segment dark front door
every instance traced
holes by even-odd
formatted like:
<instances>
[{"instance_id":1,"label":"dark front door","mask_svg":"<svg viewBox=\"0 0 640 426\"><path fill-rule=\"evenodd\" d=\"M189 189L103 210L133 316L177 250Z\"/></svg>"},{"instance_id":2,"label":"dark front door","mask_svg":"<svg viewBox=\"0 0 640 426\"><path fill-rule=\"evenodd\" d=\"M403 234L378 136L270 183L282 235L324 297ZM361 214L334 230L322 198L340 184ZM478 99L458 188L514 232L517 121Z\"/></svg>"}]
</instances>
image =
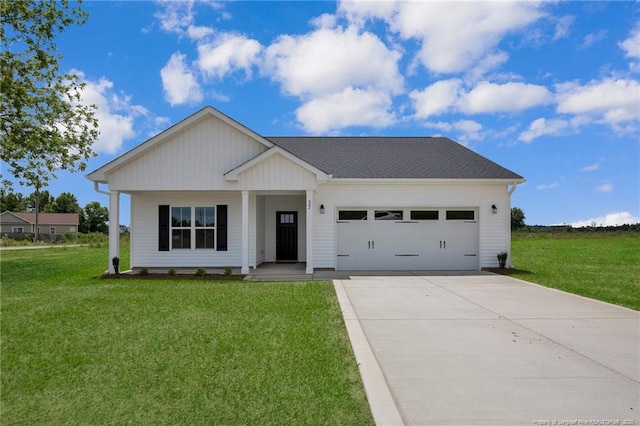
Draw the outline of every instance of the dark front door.
<instances>
[{"instance_id":1,"label":"dark front door","mask_svg":"<svg viewBox=\"0 0 640 426\"><path fill-rule=\"evenodd\" d=\"M297 229L297 212L276 212L277 219L276 236L276 261L297 261L298 257L297 240L298 240Z\"/></svg>"}]
</instances>

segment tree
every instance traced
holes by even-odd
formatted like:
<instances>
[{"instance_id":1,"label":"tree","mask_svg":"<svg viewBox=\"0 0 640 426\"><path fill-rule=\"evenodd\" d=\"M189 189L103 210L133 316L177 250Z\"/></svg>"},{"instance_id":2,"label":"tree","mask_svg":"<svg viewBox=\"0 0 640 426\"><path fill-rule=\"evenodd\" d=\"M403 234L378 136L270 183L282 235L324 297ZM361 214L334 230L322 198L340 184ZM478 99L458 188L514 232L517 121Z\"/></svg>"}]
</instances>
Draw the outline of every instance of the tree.
<instances>
[{"instance_id":1,"label":"tree","mask_svg":"<svg viewBox=\"0 0 640 426\"><path fill-rule=\"evenodd\" d=\"M60 73L58 61L63 57L57 50L54 38L72 24L82 25L88 16L78 5L70 6L68 0L56 1L1 1L2 30L0 36L0 158L7 166L3 168L22 184L34 187L37 192L48 184L58 170L81 171L86 168L86 160L94 154L92 146L98 136L95 105L88 106L81 104L81 94L84 87L78 76L72 73Z\"/></svg>"},{"instance_id":2,"label":"tree","mask_svg":"<svg viewBox=\"0 0 640 426\"><path fill-rule=\"evenodd\" d=\"M35 191L25 198L26 206L27 211L35 212L36 206L36 202L38 202L39 208L39 212L49 212L50 207L54 202L55 198L50 194L48 190L42 191ZM35 199L39 196L38 200Z\"/></svg>"},{"instance_id":3,"label":"tree","mask_svg":"<svg viewBox=\"0 0 640 426\"><path fill-rule=\"evenodd\" d=\"M76 196L68 192L63 192L49 205L47 211L54 213L77 213L81 208L78 202Z\"/></svg>"},{"instance_id":4,"label":"tree","mask_svg":"<svg viewBox=\"0 0 640 426\"><path fill-rule=\"evenodd\" d=\"M0 191L0 212L10 211L15 212L22 212L26 211L26 201L21 193L13 193L7 189L3 188Z\"/></svg>"},{"instance_id":5,"label":"tree","mask_svg":"<svg viewBox=\"0 0 640 426\"><path fill-rule=\"evenodd\" d=\"M85 226L88 232L95 232L106 233L108 232L108 228L107 224L108 220L108 208L101 206L99 202L94 201L86 205L84 209L85 217Z\"/></svg>"},{"instance_id":6,"label":"tree","mask_svg":"<svg viewBox=\"0 0 640 426\"><path fill-rule=\"evenodd\" d=\"M525 225L525 215L522 209L521 209L517 207L513 207L511 210L511 230L517 230L523 228Z\"/></svg>"}]
</instances>

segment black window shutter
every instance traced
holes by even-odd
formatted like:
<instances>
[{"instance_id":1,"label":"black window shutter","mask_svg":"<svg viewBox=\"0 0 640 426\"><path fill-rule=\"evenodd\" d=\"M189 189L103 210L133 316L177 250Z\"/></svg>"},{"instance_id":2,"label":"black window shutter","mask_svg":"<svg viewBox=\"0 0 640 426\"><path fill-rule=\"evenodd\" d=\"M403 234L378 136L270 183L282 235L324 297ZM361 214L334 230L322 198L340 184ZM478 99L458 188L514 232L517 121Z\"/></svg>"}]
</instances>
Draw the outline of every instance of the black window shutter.
<instances>
[{"instance_id":1,"label":"black window shutter","mask_svg":"<svg viewBox=\"0 0 640 426\"><path fill-rule=\"evenodd\" d=\"M170 227L170 209L169 205L160 205L159 208L159 251L169 251Z\"/></svg>"},{"instance_id":2,"label":"black window shutter","mask_svg":"<svg viewBox=\"0 0 640 426\"><path fill-rule=\"evenodd\" d=\"M227 205L217 205L217 232L216 251L227 251Z\"/></svg>"}]
</instances>

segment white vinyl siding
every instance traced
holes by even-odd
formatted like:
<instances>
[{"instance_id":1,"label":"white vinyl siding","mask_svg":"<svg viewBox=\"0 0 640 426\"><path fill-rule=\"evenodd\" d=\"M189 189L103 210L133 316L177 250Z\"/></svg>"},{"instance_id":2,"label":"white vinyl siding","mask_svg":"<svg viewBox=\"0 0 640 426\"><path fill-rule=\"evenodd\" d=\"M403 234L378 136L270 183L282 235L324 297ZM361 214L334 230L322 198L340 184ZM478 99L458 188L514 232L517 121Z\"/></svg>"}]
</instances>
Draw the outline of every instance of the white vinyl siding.
<instances>
[{"instance_id":1,"label":"white vinyl siding","mask_svg":"<svg viewBox=\"0 0 640 426\"><path fill-rule=\"evenodd\" d=\"M131 222L131 235L132 267L237 267L241 265L241 237L242 233L241 224L241 197L239 192L229 192L181 191L179 192L147 192L131 194L132 211ZM180 250L158 251L159 228L158 205L187 206L199 206L228 205L227 220L227 251L205 250ZM250 228L250 244L254 244L255 226ZM256 261L250 250L250 264Z\"/></svg>"},{"instance_id":2,"label":"white vinyl siding","mask_svg":"<svg viewBox=\"0 0 640 426\"><path fill-rule=\"evenodd\" d=\"M345 208L355 210L359 208L367 209L383 206L387 209L401 209L405 211L405 217L411 210L456 209L475 209L477 213L479 246L479 267L490 267L497 266L497 254L508 249L509 245L508 221L510 217L508 201L507 185L502 183L423 183L400 183L395 184L377 183L365 184L343 183L335 182L319 185L315 195L316 204L325 206L325 214L317 214L314 218L314 268L336 268L337 248L336 220L338 209ZM498 208L497 214L493 214L491 207L494 203Z\"/></svg>"}]
</instances>

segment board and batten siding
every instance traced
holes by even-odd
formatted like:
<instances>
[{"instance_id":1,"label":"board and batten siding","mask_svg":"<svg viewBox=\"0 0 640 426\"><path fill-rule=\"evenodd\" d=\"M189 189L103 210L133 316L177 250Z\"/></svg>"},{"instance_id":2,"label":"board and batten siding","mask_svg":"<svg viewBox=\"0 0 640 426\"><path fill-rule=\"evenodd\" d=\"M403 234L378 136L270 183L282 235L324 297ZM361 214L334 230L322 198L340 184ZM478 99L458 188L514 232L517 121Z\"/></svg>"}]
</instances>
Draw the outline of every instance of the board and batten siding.
<instances>
[{"instance_id":1,"label":"board and batten siding","mask_svg":"<svg viewBox=\"0 0 640 426\"><path fill-rule=\"evenodd\" d=\"M109 189L125 191L159 190L163 191L180 190L228 190L237 189L237 183L225 181L224 174L247 161L267 149L263 144L212 116L208 116L199 120L172 137L159 143L121 167L116 168L108 174Z\"/></svg>"},{"instance_id":2,"label":"board and batten siding","mask_svg":"<svg viewBox=\"0 0 640 426\"><path fill-rule=\"evenodd\" d=\"M211 192L182 191L178 192L135 192L131 194L131 204L135 206L131 211L131 268L150 267L225 267L237 267L241 265L242 257L241 194L237 192ZM183 206L195 206L228 205L228 211L228 251L220 251L204 249L195 250L185 249L165 251L158 251L158 232L159 226L158 205ZM255 220L250 221L250 246L255 247ZM255 250L250 250L249 265L255 264ZM255 207L249 215L255 217Z\"/></svg>"},{"instance_id":3,"label":"board and batten siding","mask_svg":"<svg viewBox=\"0 0 640 426\"><path fill-rule=\"evenodd\" d=\"M325 214L318 214L314 210L314 268L335 268L337 240L336 228L337 210L343 208L371 207L390 208L478 208L480 267L493 267L498 265L497 254L509 248L509 232L506 226L510 217L509 197L506 184L498 183L409 183L388 184L384 183L358 184L340 183L335 182L324 184L320 184L315 194L315 206L323 204L325 208ZM494 203L498 208L497 214L493 214L491 207Z\"/></svg>"},{"instance_id":4,"label":"board and batten siding","mask_svg":"<svg viewBox=\"0 0 640 426\"><path fill-rule=\"evenodd\" d=\"M300 190L315 189L317 185L315 175L290 160L279 154L274 154L247 170L239 174L238 179L238 189L259 190L266 190L270 191L279 190Z\"/></svg>"}]
</instances>

